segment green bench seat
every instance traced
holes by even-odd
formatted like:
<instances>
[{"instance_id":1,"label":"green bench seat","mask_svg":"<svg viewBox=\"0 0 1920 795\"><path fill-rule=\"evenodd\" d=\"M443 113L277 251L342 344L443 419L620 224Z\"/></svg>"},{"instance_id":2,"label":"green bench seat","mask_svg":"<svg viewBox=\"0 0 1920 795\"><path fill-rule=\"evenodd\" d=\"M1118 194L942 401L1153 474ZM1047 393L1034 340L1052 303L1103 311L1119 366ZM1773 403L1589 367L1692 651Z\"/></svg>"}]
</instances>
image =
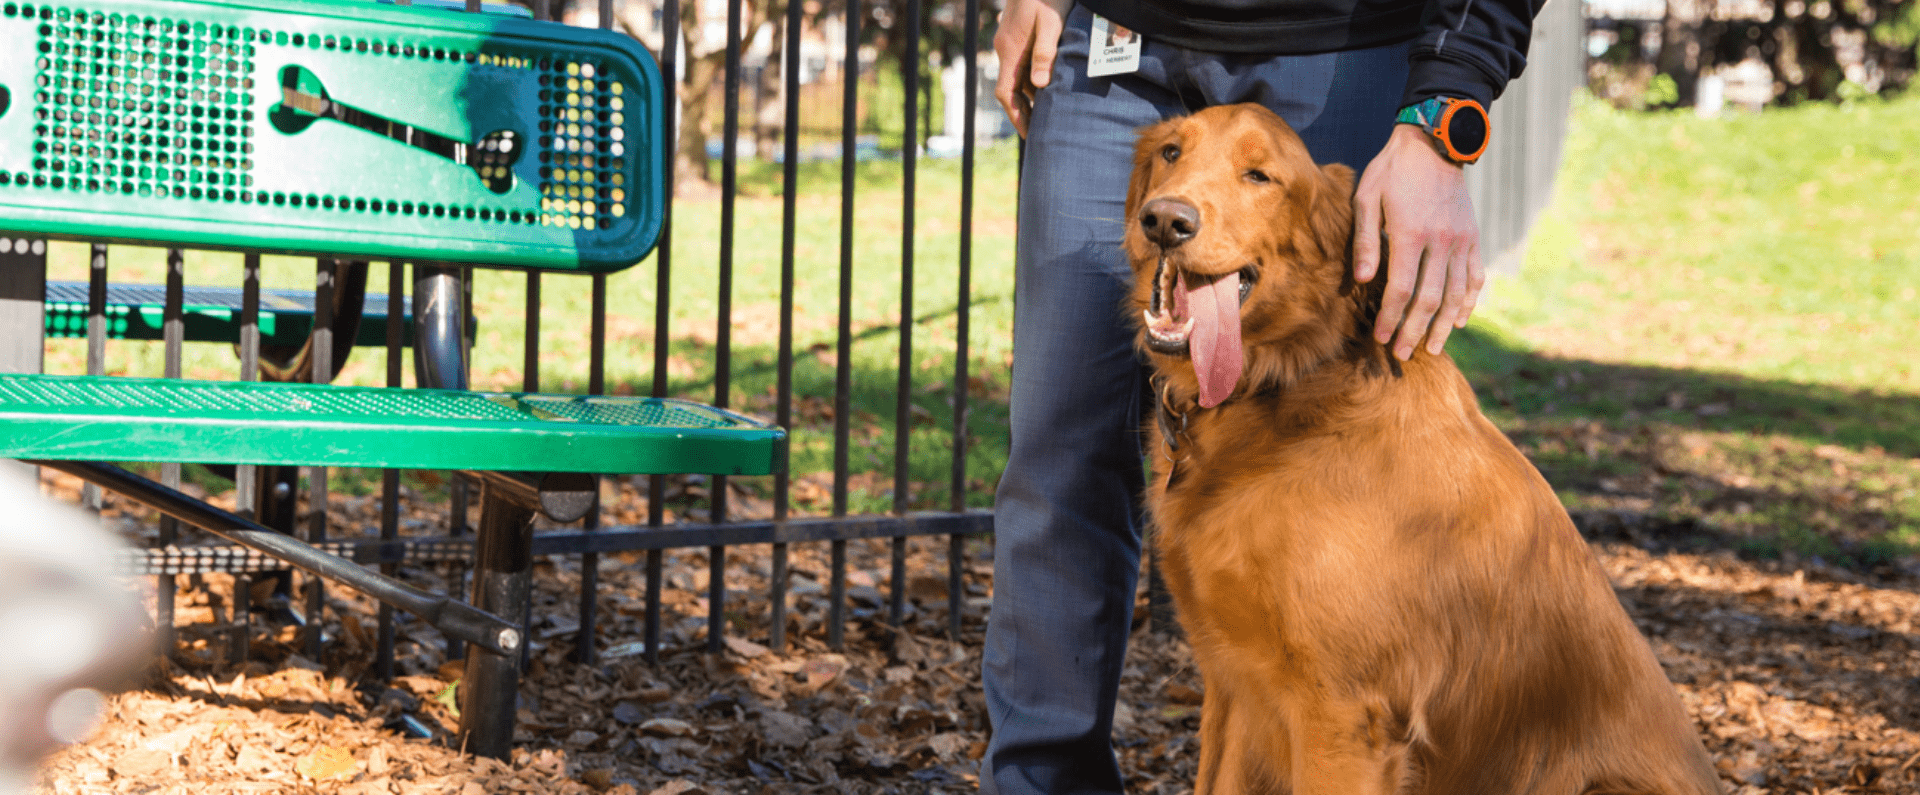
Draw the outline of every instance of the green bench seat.
<instances>
[{"instance_id":1,"label":"green bench seat","mask_svg":"<svg viewBox=\"0 0 1920 795\"><path fill-rule=\"evenodd\" d=\"M635 474L685 473L765 475L785 467L785 432L743 415L691 402L656 398L500 393L156 379L0 374L0 457L24 459L302 465L412 469L525 470Z\"/></svg>"},{"instance_id":2,"label":"green bench seat","mask_svg":"<svg viewBox=\"0 0 1920 795\"><path fill-rule=\"evenodd\" d=\"M239 343L243 292L240 288L192 286L183 289L183 340L195 342ZM106 294L106 334L109 339L156 341L163 340L165 287L160 285L108 284ZM306 343L313 326L315 296L311 290L260 290L258 321L261 345L297 348ZM49 281L46 290L44 332L47 338L86 338L89 306L88 283ZM362 347L385 347L388 295L367 293L354 345ZM414 341L410 302L402 311L402 346L411 347ZM467 335L472 338L476 323L469 315Z\"/></svg>"}]
</instances>

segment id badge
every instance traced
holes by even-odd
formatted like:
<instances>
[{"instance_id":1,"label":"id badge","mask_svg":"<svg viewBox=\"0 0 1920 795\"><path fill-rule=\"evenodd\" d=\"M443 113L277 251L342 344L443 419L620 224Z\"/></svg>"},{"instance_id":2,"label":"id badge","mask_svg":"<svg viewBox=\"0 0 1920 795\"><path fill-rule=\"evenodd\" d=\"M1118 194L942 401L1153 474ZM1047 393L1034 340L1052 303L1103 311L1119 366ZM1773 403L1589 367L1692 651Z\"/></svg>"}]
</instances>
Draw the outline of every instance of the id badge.
<instances>
[{"instance_id":1,"label":"id badge","mask_svg":"<svg viewBox=\"0 0 1920 795\"><path fill-rule=\"evenodd\" d=\"M1139 69L1143 38L1135 32L1095 13L1091 19L1088 77L1102 77L1133 72Z\"/></svg>"}]
</instances>

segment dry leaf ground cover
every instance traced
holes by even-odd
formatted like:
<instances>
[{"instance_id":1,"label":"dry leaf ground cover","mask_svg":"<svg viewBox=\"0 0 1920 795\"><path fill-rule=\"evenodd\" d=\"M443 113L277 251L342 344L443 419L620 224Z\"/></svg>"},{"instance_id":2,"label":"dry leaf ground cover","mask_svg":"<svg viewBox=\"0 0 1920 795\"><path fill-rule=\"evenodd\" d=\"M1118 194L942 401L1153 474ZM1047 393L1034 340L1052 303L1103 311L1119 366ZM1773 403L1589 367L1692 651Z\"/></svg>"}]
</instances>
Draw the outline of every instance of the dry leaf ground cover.
<instances>
[{"instance_id":1,"label":"dry leaf ground cover","mask_svg":"<svg viewBox=\"0 0 1920 795\"><path fill-rule=\"evenodd\" d=\"M1577 107L1558 197L1541 222L1525 269L1495 285L1475 323L1448 345L1491 415L1556 486L1693 714L1731 793L1920 793L1920 374L1911 355L1920 342L1920 195L1914 192L1920 99L1708 119ZM329 591L328 651L315 661L298 656L293 629L260 622L245 666L220 664L221 638L198 628L226 610L224 580L180 578L182 643L145 684L117 697L99 734L50 761L47 792L337 792L904 793L973 791L986 730L976 675L992 571L989 548L970 544L961 642L947 641L944 540L912 543L904 631L887 628L882 600L890 588L885 543L852 543L847 647L825 648L827 552L823 545L795 546L788 649L767 649L769 551L761 546L727 551L727 650L706 655L706 550L667 555L662 658L652 665L636 649L645 618L640 556L601 558L599 661L589 667L567 662L576 626L579 559L551 558L537 569L536 643L521 706L519 751L507 763L473 759L447 746L458 676L436 632L403 622L395 681L370 678L371 607L349 591ZM1157 631L1143 598L1119 706L1116 749L1135 793L1188 792L1201 687L1178 636ZM856 425L855 510L885 508L893 400L883 332L862 338ZM977 362L969 478L990 484L1004 434L1004 347ZM446 526L444 484L411 478L403 528L429 535ZM336 536L372 527L377 505L343 472L329 510ZM697 399L711 386L708 337L677 340L675 388ZM831 415L818 400L797 413L796 471L817 469ZM749 345L735 405L765 411L766 351ZM1004 340L1003 273L988 281L973 334ZM929 462L914 461L915 499L943 506L944 453L935 444ZM832 363L821 348L800 360L801 395L827 394ZM643 490L614 485L606 499L612 523L638 522ZM797 479L793 500L801 511L825 510L825 480L810 473ZM935 388L914 396L932 417L915 435L947 427L949 396ZM737 512L764 515L767 484L734 479ZM152 516L112 502L108 513L129 535L152 537ZM698 518L703 482L678 480L669 511ZM487 376L511 386L519 350L510 340L491 354L509 369ZM410 568L404 575L425 587L447 588L446 571ZM928 384L951 369L931 345ZM921 329L935 336L952 318L936 311ZM551 361L553 380L582 369ZM559 316L585 316L578 301ZM71 499L74 483L50 482Z\"/></svg>"},{"instance_id":2,"label":"dry leaf ground cover","mask_svg":"<svg viewBox=\"0 0 1920 795\"><path fill-rule=\"evenodd\" d=\"M984 548L973 548L963 643L945 640L944 544L915 542L909 560L910 613L902 634L884 626L886 546L856 542L852 551L852 609L847 648L834 653L823 643L825 550L796 547L791 648L780 654L765 648L767 550L731 549L728 564L733 639L721 655L705 654L704 551L669 555L664 649L658 665L648 664L635 646L643 617L638 557L605 557L601 661L589 667L568 662L578 562L560 557L540 566L537 644L521 706L519 747L510 763L475 759L449 747L458 665L445 665L442 638L419 624L402 623L398 678L388 686L368 680L368 606L349 592L335 592L327 628L336 640L320 662L299 657L292 627L258 635L252 659L242 668L217 664L219 645L188 630L172 664L157 668L145 686L114 697L107 723L93 740L61 752L48 767L45 790L53 793L294 792L386 793L971 792L986 732L977 677L984 598L991 572ZM1745 560L1729 552L1672 552L1687 539L1658 524L1627 527L1615 511L1580 515L1624 603L1650 638L1705 736L1731 791L1747 793L1920 792L1920 611L1919 578L1894 569L1871 575L1824 564ZM1143 594L1117 722L1117 750L1135 792L1189 792L1201 686L1179 638L1153 631ZM182 576L181 623L211 620L226 584L211 575L198 584ZM345 500L344 511L373 510L372 500ZM432 583L439 572L420 570L412 579Z\"/></svg>"}]
</instances>

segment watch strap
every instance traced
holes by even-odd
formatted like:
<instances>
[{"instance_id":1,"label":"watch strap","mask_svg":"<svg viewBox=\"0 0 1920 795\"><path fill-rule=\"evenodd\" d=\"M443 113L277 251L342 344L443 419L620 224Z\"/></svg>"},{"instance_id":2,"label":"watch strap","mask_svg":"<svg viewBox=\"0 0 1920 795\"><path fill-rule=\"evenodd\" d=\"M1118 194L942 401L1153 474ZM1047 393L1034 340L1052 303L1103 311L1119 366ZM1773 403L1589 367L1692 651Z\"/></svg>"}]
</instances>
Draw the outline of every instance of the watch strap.
<instances>
[{"instance_id":1,"label":"watch strap","mask_svg":"<svg viewBox=\"0 0 1920 795\"><path fill-rule=\"evenodd\" d=\"M1396 123L1414 124L1432 133L1445 107L1444 98L1434 97L1401 108L1396 118Z\"/></svg>"},{"instance_id":2,"label":"watch strap","mask_svg":"<svg viewBox=\"0 0 1920 795\"><path fill-rule=\"evenodd\" d=\"M1449 97L1433 97L1404 107L1396 115L1396 122L1417 125L1425 131L1442 155L1453 162L1465 164L1475 162L1485 150L1490 131L1490 124L1485 109L1474 100ZM1480 139L1476 142L1454 141L1448 131L1456 115L1463 112L1471 114L1481 122L1475 134ZM1471 151L1461 151L1462 142L1471 147Z\"/></svg>"}]
</instances>

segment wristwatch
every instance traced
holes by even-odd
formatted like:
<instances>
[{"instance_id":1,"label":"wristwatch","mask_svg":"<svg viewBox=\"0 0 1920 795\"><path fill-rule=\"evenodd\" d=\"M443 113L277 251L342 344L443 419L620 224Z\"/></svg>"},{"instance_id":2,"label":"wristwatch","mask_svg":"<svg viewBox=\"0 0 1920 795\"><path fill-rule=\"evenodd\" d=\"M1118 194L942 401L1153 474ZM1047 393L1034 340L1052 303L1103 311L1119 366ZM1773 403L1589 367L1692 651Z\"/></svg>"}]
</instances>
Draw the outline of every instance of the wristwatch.
<instances>
[{"instance_id":1,"label":"wristwatch","mask_svg":"<svg viewBox=\"0 0 1920 795\"><path fill-rule=\"evenodd\" d=\"M1484 153L1490 139L1490 123L1485 109L1475 100L1449 97L1434 97L1402 108L1396 118L1397 123L1412 124L1421 127L1432 140L1439 151L1452 162L1463 164L1473 163Z\"/></svg>"}]
</instances>

